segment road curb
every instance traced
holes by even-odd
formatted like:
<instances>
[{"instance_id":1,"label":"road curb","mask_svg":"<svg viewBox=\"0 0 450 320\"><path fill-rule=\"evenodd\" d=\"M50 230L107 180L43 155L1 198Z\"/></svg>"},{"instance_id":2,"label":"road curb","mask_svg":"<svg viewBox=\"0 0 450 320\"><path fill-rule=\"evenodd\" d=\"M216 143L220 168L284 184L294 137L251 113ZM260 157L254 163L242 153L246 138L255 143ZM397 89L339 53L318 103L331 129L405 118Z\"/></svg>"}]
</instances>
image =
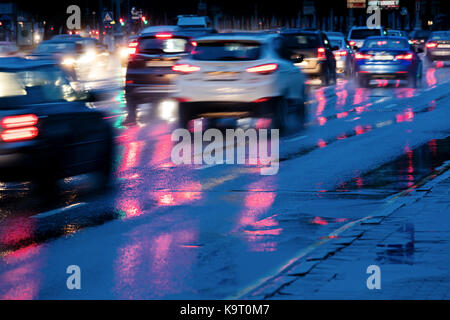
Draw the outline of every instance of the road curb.
<instances>
[{"instance_id":1,"label":"road curb","mask_svg":"<svg viewBox=\"0 0 450 320\"><path fill-rule=\"evenodd\" d=\"M282 289L295 281L300 277L304 277L320 263L344 248L349 246L366 232L371 226L381 224L383 220L390 216L400 208L418 201L433 189L439 183L450 177L450 161L447 161L432 174L428 176L409 188L387 198L385 203L382 208L373 214L357 220L348 223L332 232L326 237L303 249L281 267L280 267L276 273L260 280L256 283L242 290L235 295L227 298L228 299L259 300L268 299L281 292Z\"/></svg>"}]
</instances>

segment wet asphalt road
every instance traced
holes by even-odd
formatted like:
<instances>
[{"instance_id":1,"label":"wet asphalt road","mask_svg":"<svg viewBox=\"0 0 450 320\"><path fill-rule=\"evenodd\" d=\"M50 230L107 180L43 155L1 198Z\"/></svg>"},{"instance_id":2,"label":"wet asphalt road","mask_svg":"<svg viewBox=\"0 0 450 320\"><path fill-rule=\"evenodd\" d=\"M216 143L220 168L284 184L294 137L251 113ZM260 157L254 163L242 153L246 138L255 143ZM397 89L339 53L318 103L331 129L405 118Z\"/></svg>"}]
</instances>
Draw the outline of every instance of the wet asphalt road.
<instances>
[{"instance_id":1,"label":"wet asphalt road","mask_svg":"<svg viewBox=\"0 0 450 320\"><path fill-rule=\"evenodd\" d=\"M352 80L340 79L337 84L329 87L312 86L308 103L309 119L305 130L299 132L293 129L280 140L280 168L277 175L262 176L257 165L174 165L170 157L173 144L170 136L177 125L172 116L151 105L141 106L136 126L122 126L126 110L122 90L109 90L109 99L96 106L107 111L116 131L117 152L114 187L105 191L96 189L92 177L84 176L64 179L58 194L45 199L35 195L28 184L0 184L0 299L70 299L74 298L167 299L218 299L236 296L267 276L273 275L299 251L348 222L369 214L381 205L386 197L411 186L430 174L449 157L450 109L450 68L439 63L425 68L423 83L419 89L411 89L398 82L377 81L368 89L355 88ZM66 267L75 264L82 269L82 290L68 290L66 286ZM266 119L252 119L236 122L229 120L216 125L264 128L271 125ZM204 120L204 128L215 125Z\"/></svg>"}]
</instances>

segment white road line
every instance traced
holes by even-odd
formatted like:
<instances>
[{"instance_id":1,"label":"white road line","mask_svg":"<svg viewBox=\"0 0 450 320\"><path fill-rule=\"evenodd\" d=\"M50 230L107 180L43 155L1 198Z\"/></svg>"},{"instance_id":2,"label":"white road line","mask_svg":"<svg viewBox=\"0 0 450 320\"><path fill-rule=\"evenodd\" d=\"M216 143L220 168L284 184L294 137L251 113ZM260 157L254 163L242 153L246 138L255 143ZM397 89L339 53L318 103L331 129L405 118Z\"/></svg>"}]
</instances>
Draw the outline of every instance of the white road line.
<instances>
[{"instance_id":1,"label":"white road line","mask_svg":"<svg viewBox=\"0 0 450 320\"><path fill-rule=\"evenodd\" d=\"M52 210L34 215L32 218L43 218L58 214L63 213L74 208L82 207L83 206L87 204L88 203L82 202L78 203L76 203L68 206Z\"/></svg>"}]
</instances>

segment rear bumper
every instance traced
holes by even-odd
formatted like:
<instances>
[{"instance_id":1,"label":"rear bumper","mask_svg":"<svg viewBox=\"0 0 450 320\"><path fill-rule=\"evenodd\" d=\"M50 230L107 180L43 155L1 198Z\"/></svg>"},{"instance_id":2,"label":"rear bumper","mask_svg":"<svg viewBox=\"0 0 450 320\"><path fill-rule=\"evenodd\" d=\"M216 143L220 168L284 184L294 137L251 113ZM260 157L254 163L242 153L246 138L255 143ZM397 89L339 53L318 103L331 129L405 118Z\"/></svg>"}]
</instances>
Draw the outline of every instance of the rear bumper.
<instances>
[{"instance_id":1,"label":"rear bumper","mask_svg":"<svg viewBox=\"0 0 450 320\"><path fill-rule=\"evenodd\" d=\"M392 78L396 79L407 78L411 74L412 74L414 70L413 65L358 65L356 68L356 72L361 76L368 77L374 79L379 79Z\"/></svg>"},{"instance_id":2,"label":"rear bumper","mask_svg":"<svg viewBox=\"0 0 450 320\"><path fill-rule=\"evenodd\" d=\"M437 49L431 50L427 50L427 54L426 55L429 59L436 60L450 60L450 47L449 49L441 50Z\"/></svg>"},{"instance_id":3,"label":"rear bumper","mask_svg":"<svg viewBox=\"0 0 450 320\"><path fill-rule=\"evenodd\" d=\"M16 150L8 153L2 152L0 155L0 181L4 182L19 181L28 181L33 179L39 175L45 174L46 169L50 171L51 168L46 168L46 164L50 163L47 153L42 150Z\"/></svg>"},{"instance_id":4,"label":"rear bumper","mask_svg":"<svg viewBox=\"0 0 450 320\"><path fill-rule=\"evenodd\" d=\"M228 117L251 116L259 117L260 116L268 116L272 115L274 109L273 106L277 99L276 97L260 102L247 102L225 101L217 102L219 101L190 102L184 102L179 104L179 108L184 108L179 112L187 111L191 116L218 117Z\"/></svg>"},{"instance_id":5,"label":"rear bumper","mask_svg":"<svg viewBox=\"0 0 450 320\"><path fill-rule=\"evenodd\" d=\"M315 67L311 68L299 67L299 68L306 76L311 77L315 77L323 75L323 73L325 70L325 62L319 62Z\"/></svg>"}]
</instances>

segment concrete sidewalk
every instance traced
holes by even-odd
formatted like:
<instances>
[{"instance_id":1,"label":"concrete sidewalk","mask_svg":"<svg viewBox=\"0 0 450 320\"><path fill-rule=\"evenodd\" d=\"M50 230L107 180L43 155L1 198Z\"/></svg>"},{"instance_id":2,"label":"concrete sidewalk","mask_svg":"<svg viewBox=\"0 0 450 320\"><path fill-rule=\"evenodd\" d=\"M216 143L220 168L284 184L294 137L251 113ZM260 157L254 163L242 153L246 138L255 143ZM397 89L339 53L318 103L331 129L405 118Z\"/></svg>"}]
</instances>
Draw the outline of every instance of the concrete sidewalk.
<instances>
[{"instance_id":1,"label":"concrete sidewalk","mask_svg":"<svg viewBox=\"0 0 450 320\"><path fill-rule=\"evenodd\" d=\"M450 299L450 169L430 182L397 199L391 212L381 217L374 217L367 220L351 229L350 234L344 234L332 240L319 250L324 254L311 254L275 280L250 298L281 299ZM367 282L372 273L367 273L367 268L372 265L379 266L381 289L368 289Z\"/></svg>"}]
</instances>

